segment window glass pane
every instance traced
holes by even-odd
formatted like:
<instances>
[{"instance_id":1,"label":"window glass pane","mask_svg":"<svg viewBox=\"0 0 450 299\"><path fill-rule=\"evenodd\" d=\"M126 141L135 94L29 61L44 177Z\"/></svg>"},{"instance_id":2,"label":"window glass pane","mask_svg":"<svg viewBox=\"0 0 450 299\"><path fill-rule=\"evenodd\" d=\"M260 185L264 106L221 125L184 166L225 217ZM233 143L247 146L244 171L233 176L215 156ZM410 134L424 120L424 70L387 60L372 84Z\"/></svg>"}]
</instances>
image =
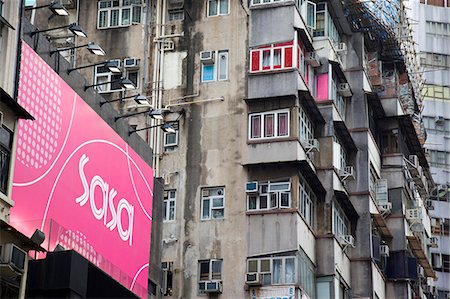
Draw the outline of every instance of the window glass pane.
<instances>
[{"instance_id":1,"label":"window glass pane","mask_svg":"<svg viewBox=\"0 0 450 299\"><path fill-rule=\"evenodd\" d=\"M249 196L249 202L248 209L251 210L257 209L257 197L255 196Z\"/></svg>"},{"instance_id":2,"label":"window glass pane","mask_svg":"<svg viewBox=\"0 0 450 299\"><path fill-rule=\"evenodd\" d=\"M1 126L0 127L0 143L8 149L11 149L12 147L12 132L6 129L5 127Z\"/></svg>"},{"instance_id":3,"label":"window glass pane","mask_svg":"<svg viewBox=\"0 0 450 299\"><path fill-rule=\"evenodd\" d=\"M132 22L135 23L141 23L141 6L137 5L134 5L132 8Z\"/></svg>"},{"instance_id":4,"label":"window glass pane","mask_svg":"<svg viewBox=\"0 0 450 299\"><path fill-rule=\"evenodd\" d=\"M98 76L97 75L95 84L105 83L109 81L109 77L107 76ZM110 84L102 84L95 87L97 91L107 91L108 89L108 85Z\"/></svg>"},{"instance_id":5,"label":"window glass pane","mask_svg":"<svg viewBox=\"0 0 450 299\"><path fill-rule=\"evenodd\" d=\"M209 261L203 261L205 262L200 262L200 281L210 280L209 279Z\"/></svg>"},{"instance_id":6,"label":"window glass pane","mask_svg":"<svg viewBox=\"0 0 450 299\"><path fill-rule=\"evenodd\" d=\"M278 200L277 193L273 193L271 194L270 195L270 208L274 208L278 207Z\"/></svg>"},{"instance_id":7,"label":"window glass pane","mask_svg":"<svg viewBox=\"0 0 450 299\"><path fill-rule=\"evenodd\" d=\"M226 52L219 52L218 63L218 80L226 80L227 78L228 59L228 53Z\"/></svg>"},{"instance_id":8,"label":"window glass pane","mask_svg":"<svg viewBox=\"0 0 450 299\"><path fill-rule=\"evenodd\" d=\"M217 1L219 0L209 0L209 4L208 8L209 6L208 16L214 16L218 14L217 9L218 9L217 5Z\"/></svg>"},{"instance_id":9,"label":"window glass pane","mask_svg":"<svg viewBox=\"0 0 450 299\"><path fill-rule=\"evenodd\" d=\"M224 218L224 210L223 208L221 209L216 209L212 210L212 218L216 219L220 219Z\"/></svg>"},{"instance_id":10,"label":"window glass pane","mask_svg":"<svg viewBox=\"0 0 450 299\"><path fill-rule=\"evenodd\" d=\"M223 207L223 198L213 198L213 208L218 207Z\"/></svg>"},{"instance_id":11,"label":"window glass pane","mask_svg":"<svg viewBox=\"0 0 450 299\"><path fill-rule=\"evenodd\" d=\"M252 261L248 261L248 272L252 273L253 272L258 272L258 261L256 260L250 260Z\"/></svg>"},{"instance_id":12,"label":"window glass pane","mask_svg":"<svg viewBox=\"0 0 450 299\"><path fill-rule=\"evenodd\" d=\"M99 14L98 27L100 28L104 28L108 26L108 11L100 11Z\"/></svg>"},{"instance_id":13,"label":"window glass pane","mask_svg":"<svg viewBox=\"0 0 450 299\"><path fill-rule=\"evenodd\" d=\"M282 259L274 259L273 262L273 282L274 284L278 284L282 283Z\"/></svg>"},{"instance_id":14,"label":"window glass pane","mask_svg":"<svg viewBox=\"0 0 450 299\"><path fill-rule=\"evenodd\" d=\"M220 14L228 14L228 1L230 0L219 0L220 6Z\"/></svg>"},{"instance_id":15,"label":"window glass pane","mask_svg":"<svg viewBox=\"0 0 450 299\"><path fill-rule=\"evenodd\" d=\"M212 261L212 279L215 280L220 280L221 278L221 273L222 261Z\"/></svg>"},{"instance_id":16,"label":"window glass pane","mask_svg":"<svg viewBox=\"0 0 450 299\"><path fill-rule=\"evenodd\" d=\"M261 116L259 115L254 115L256 116L251 116L251 138L260 138L261 136Z\"/></svg>"},{"instance_id":17,"label":"window glass pane","mask_svg":"<svg viewBox=\"0 0 450 299\"><path fill-rule=\"evenodd\" d=\"M286 284L291 283L295 283L295 259L293 258L287 258L285 261L285 282Z\"/></svg>"},{"instance_id":18,"label":"window glass pane","mask_svg":"<svg viewBox=\"0 0 450 299\"><path fill-rule=\"evenodd\" d=\"M260 198L260 209L267 209L268 205L267 201L268 199L267 200L267 195L261 195Z\"/></svg>"},{"instance_id":19,"label":"window glass pane","mask_svg":"<svg viewBox=\"0 0 450 299\"><path fill-rule=\"evenodd\" d=\"M274 55L273 62L274 68L280 68L281 66L281 49L274 49Z\"/></svg>"},{"instance_id":20,"label":"window glass pane","mask_svg":"<svg viewBox=\"0 0 450 299\"><path fill-rule=\"evenodd\" d=\"M169 219L167 217L167 210L168 202L166 201L164 201L164 208L163 215L163 219L165 220Z\"/></svg>"},{"instance_id":21,"label":"window glass pane","mask_svg":"<svg viewBox=\"0 0 450 299\"><path fill-rule=\"evenodd\" d=\"M120 83L121 76L120 74L118 75L112 75L111 78L111 90L121 90L122 88L121 84Z\"/></svg>"},{"instance_id":22,"label":"window glass pane","mask_svg":"<svg viewBox=\"0 0 450 299\"><path fill-rule=\"evenodd\" d=\"M270 69L270 64L271 66L270 59L270 50L267 50L263 51L263 69Z\"/></svg>"},{"instance_id":23,"label":"window glass pane","mask_svg":"<svg viewBox=\"0 0 450 299\"><path fill-rule=\"evenodd\" d=\"M286 112L287 113L282 113L278 114L278 136L287 136L288 134L288 113Z\"/></svg>"},{"instance_id":24,"label":"window glass pane","mask_svg":"<svg viewBox=\"0 0 450 299\"><path fill-rule=\"evenodd\" d=\"M116 10L111 10L111 15L110 26L118 26L119 24L119 11L118 9Z\"/></svg>"},{"instance_id":25,"label":"window glass pane","mask_svg":"<svg viewBox=\"0 0 450 299\"><path fill-rule=\"evenodd\" d=\"M210 200L208 199L204 199L203 202L202 219L208 219L210 216Z\"/></svg>"},{"instance_id":26,"label":"window glass pane","mask_svg":"<svg viewBox=\"0 0 450 299\"><path fill-rule=\"evenodd\" d=\"M280 206L283 207L288 207L290 206L289 199L289 193L280 193L281 200L280 201Z\"/></svg>"},{"instance_id":27,"label":"window glass pane","mask_svg":"<svg viewBox=\"0 0 450 299\"><path fill-rule=\"evenodd\" d=\"M274 115L272 114L267 114L265 115L264 116L264 137L273 137L274 135Z\"/></svg>"},{"instance_id":28,"label":"window glass pane","mask_svg":"<svg viewBox=\"0 0 450 299\"><path fill-rule=\"evenodd\" d=\"M138 71L134 71L132 72L128 72L128 75L127 76L129 80L133 82L133 83L136 87L140 86L138 84Z\"/></svg>"},{"instance_id":29,"label":"window glass pane","mask_svg":"<svg viewBox=\"0 0 450 299\"><path fill-rule=\"evenodd\" d=\"M209 81L213 81L214 79L214 65L203 65L202 70L202 81L204 82Z\"/></svg>"},{"instance_id":30,"label":"window glass pane","mask_svg":"<svg viewBox=\"0 0 450 299\"><path fill-rule=\"evenodd\" d=\"M125 26L131 24L131 10L130 8L122 9L122 22L121 24Z\"/></svg>"},{"instance_id":31,"label":"window glass pane","mask_svg":"<svg viewBox=\"0 0 450 299\"><path fill-rule=\"evenodd\" d=\"M261 267L260 272L270 272L270 260L268 259L264 259L266 260L262 260L260 261Z\"/></svg>"},{"instance_id":32,"label":"window glass pane","mask_svg":"<svg viewBox=\"0 0 450 299\"><path fill-rule=\"evenodd\" d=\"M170 203L169 210L169 220L174 220L175 218L175 201L171 201Z\"/></svg>"}]
</instances>

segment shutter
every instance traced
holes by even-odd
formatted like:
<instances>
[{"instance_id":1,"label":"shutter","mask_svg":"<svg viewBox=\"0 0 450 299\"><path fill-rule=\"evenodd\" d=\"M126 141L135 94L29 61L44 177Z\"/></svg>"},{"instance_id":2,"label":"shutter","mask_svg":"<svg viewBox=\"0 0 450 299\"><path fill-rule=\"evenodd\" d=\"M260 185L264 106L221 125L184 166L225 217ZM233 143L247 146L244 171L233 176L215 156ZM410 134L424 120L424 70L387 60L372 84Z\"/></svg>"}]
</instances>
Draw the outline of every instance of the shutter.
<instances>
[{"instance_id":1,"label":"shutter","mask_svg":"<svg viewBox=\"0 0 450 299\"><path fill-rule=\"evenodd\" d=\"M285 68L289 68L292 67L292 62L293 58L292 56L293 50L292 52L292 47L288 47L286 48L285 49L284 62L284 66Z\"/></svg>"},{"instance_id":2,"label":"shutter","mask_svg":"<svg viewBox=\"0 0 450 299\"><path fill-rule=\"evenodd\" d=\"M256 72L260 70L260 51L258 50L256 50L251 52L251 70L252 72Z\"/></svg>"}]
</instances>

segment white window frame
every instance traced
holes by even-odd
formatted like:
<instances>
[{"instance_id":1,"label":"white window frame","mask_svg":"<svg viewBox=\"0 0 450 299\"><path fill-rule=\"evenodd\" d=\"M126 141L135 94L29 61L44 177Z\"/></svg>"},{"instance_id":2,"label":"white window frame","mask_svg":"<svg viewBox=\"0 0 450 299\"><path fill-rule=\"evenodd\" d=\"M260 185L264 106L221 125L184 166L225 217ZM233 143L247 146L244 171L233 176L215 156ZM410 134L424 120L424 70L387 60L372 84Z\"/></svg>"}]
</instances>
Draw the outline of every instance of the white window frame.
<instances>
[{"instance_id":1,"label":"white window frame","mask_svg":"<svg viewBox=\"0 0 450 299\"><path fill-rule=\"evenodd\" d=\"M137 90L138 88L139 90L140 84L140 74L139 69L132 69L130 70L126 70L126 78L133 82L135 85ZM130 74L131 73L135 73L137 74L136 83L135 83L131 80L129 76Z\"/></svg>"},{"instance_id":2,"label":"white window frame","mask_svg":"<svg viewBox=\"0 0 450 299\"><path fill-rule=\"evenodd\" d=\"M165 216L165 218L163 213L163 222L172 222L176 220L176 190L172 189L173 190L165 190L164 193L164 198L163 203L164 201ZM173 218L171 219L170 215L171 205L173 202Z\"/></svg>"},{"instance_id":3,"label":"white window frame","mask_svg":"<svg viewBox=\"0 0 450 299\"><path fill-rule=\"evenodd\" d=\"M202 260L198 261L198 282L197 286L199 294L205 293L206 286L207 282L218 282L222 281L223 273L223 259L211 259L209 260ZM201 277L201 268L200 264L202 263L206 263L207 262L209 263L209 267L208 280L202 280ZM213 263L218 263L216 262L220 262L220 269L221 267L220 275L220 279L214 278L213 277L213 270L212 272ZM202 291L200 288L201 283L205 286L205 287Z\"/></svg>"},{"instance_id":4,"label":"white window frame","mask_svg":"<svg viewBox=\"0 0 450 299\"><path fill-rule=\"evenodd\" d=\"M201 188L201 212L200 210L201 215L200 218L205 221L209 220L218 219L224 219L225 217L225 187L221 186L223 187L211 187ZM218 190L221 189L222 193L221 195L215 195L203 196L203 192L206 190L212 191L213 190ZM203 215L203 210L205 201L209 201L209 212L207 217ZM213 217L213 211L215 210L223 210L223 216L221 217ZM213 207L213 205L214 199L218 199L219 198L223 199L222 200L222 206Z\"/></svg>"},{"instance_id":5,"label":"white window frame","mask_svg":"<svg viewBox=\"0 0 450 299\"><path fill-rule=\"evenodd\" d=\"M255 274L259 276L266 275L270 275L270 284L266 284L262 278L260 281L262 285L290 285L298 283L298 256L275 256L277 257L257 258L252 258L247 260L247 274ZM274 260L282 260L281 277L281 282L274 283ZM293 259L294 261L294 266L293 281L286 281L286 260ZM262 271L261 266L262 261L270 261L270 272ZM250 272L249 265L250 262L257 262L257 272Z\"/></svg>"},{"instance_id":6,"label":"white window frame","mask_svg":"<svg viewBox=\"0 0 450 299\"><path fill-rule=\"evenodd\" d=\"M179 136L178 133L178 129L176 129L174 133L172 133L164 132L163 137L163 144L164 148L173 147L177 146L178 144L178 140ZM171 143L167 142L167 137L170 135L175 135L175 141Z\"/></svg>"},{"instance_id":7,"label":"white window frame","mask_svg":"<svg viewBox=\"0 0 450 299\"><path fill-rule=\"evenodd\" d=\"M258 182L258 194L247 194L247 211L262 211L278 209L288 209L292 207L292 187L290 178L285 180L269 181ZM287 185L289 189L280 190L276 190L270 191L273 186ZM288 198L288 206L282 204L282 194L287 194ZM253 197L256 201L256 208L250 210L250 201ZM261 197L266 197L266 208L261 208ZM273 199L275 200L275 204L271 204Z\"/></svg>"},{"instance_id":8,"label":"white window frame","mask_svg":"<svg viewBox=\"0 0 450 299\"><path fill-rule=\"evenodd\" d=\"M249 114L248 121L248 140L263 140L268 139L285 138L290 136L290 109L281 109L279 110L275 110L263 112L253 113ZM265 125L264 120L266 115L271 115L269 114L274 114L274 125L273 129L274 136L265 137ZM278 131L279 115L287 113L287 134L278 136ZM261 117L260 118L260 137L252 137L252 118L257 116Z\"/></svg>"},{"instance_id":9,"label":"white window frame","mask_svg":"<svg viewBox=\"0 0 450 299\"><path fill-rule=\"evenodd\" d=\"M348 218L345 214L342 208L335 202L333 202L333 219L332 230L334 235L339 238L340 237L346 235L350 235L351 231L351 226L350 222Z\"/></svg>"},{"instance_id":10,"label":"white window frame","mask_svg":"<svg viewBox=\"0 0 450 299\"><path fill-rule=\"evenodd\" d=\"M223 49L225 50L218 50L212 51L214 54L214 62L212 63L205 63L201 61L201 81L202 83L206 83L220 81L227 81L228 79L229 57L229 53L228 49ZM222 78L222 79L219 78L220 70L219 57L223 57L224 55L226 58L226 78ZM213 75L213 79L211 80L205 80L204 77L204 67L207 66L211 66L211 64L214 68Z\"/></svg>"},{"instance_id":11,"label":"white window frame","mask_svg":"<svg viewBox=\"0 0 450 299\"><path fill-rule=\"evenodd\" d=\"M299 138L301 141L310 142L308 141L315 138L314 126L308 115L301 105L300 107L299 105Z\"/></svg>"},{"instance_id":12,"label":"white window frame","mask_svg":"<svg viewBox=\"0 0 450 299\"><path fill-rule=\"evenodd\" d=\"M184 9L173 9L168 11L168 21L171 22L176 22L183 21L185 17L185 14ZM171 18L171 16L180 16L181 14L181 18Z\"/></svg>"},{"instance_id":13,"label":"white window frame","mask_svg":"<svg viewBox=\"0 0 450 299\"><path fill-rule=\"evenodd\" d=\"M315 212L316 208L317 198L315 194L309 185L304 178L300 176L299 179L299 196L298 194L299 202L299 211L306 223L312 227L314 227L315 221Z\"/></svg>"},{"instance_id":14,"label":"white window frame","mask_svg":"<svg viewBox=\"0 0 450 299\"><path fill-rule=\"evenodd\" d=\"M99 82L99 78L106 78L105 82L111 82L113 77L117 77L120 78L122 74L116 74L109 71L99 73L98 70L103 67L103 68L105 67L101 65L99 66L95 66L94 71L94 83L92 84L97 84L101 82ZM109 93L118 91L122 91L125 89L121 88L115 89L111 89L111 87L112 83L106 83L108 84L104 84L97 86L94 87L98 93ZM117 61L119 66L120 66L120 64L119 60L115 60Z\"/></svg>"},{"instance_id":15,"label":"white window frame","mask_svg":"<svg viewBox=\"0 0 450 299\"><path fill-rule=\"evenodd\" d=\"M134 24L138 24L142 22L142 9L143 5L141 0L139 4L134 4L124 5L124 1L128 0L102 0L98 2L97 23L97 29L106 29L113 28L128 27ZM111 17L112 11L118 11L118 25L111 25ZM123 11L128 10L128 8L130 12L129 17L129 24L123 24ZM106 12L107 17L105 26L100 26L100 17L102 12ZM134 21L135 17L135 8L139 6L139 21ZM103 3L111 3L109 7L101 8ZM118 4L114 6L114 3L118 3Z\"/></svg>"},{"instance_id":16,"label":"white window frame","mask_svg":"<svg viewBox=\"0 0 450 299\"><path fill-rule=\"evenodd\" d=\"M226 13L222 13L220 10L220 1L222 0L206 0L207 2L207 8L206 6L207 12L207 17L213 17L229 15L230 13L230 0L226 0L228 4L227 11ZM217 14L210 15L210 9L209 11L210 2L213 1L217 2Z\"/></svg>"}]
</instances>

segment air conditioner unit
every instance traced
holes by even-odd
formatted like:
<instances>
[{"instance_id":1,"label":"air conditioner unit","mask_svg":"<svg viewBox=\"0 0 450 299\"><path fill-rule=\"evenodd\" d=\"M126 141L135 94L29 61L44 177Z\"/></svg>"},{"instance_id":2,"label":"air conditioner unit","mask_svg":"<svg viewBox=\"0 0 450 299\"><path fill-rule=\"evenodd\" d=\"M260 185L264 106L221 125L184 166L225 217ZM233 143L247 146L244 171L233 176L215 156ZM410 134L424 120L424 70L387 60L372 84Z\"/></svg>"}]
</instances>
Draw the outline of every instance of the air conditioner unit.
<instances>
[{"instance_id":1,"label":"air conditioner unit","mask_svg":"<svg viewBox=\"0 0 450 299\"><path fill-rule=\"evenodd\" d=\"M168 8L169 10L173 10L178 9L176 10L183 9L184 5L184 0L168 0Z\"/></svg>"},{"instance_id":2,"label":"air conditioner unit","mask_svg":"<svg viewBox=\"0 0 450 299\"><path fill-rule=\"evenodd\" d=\"M257 193L259 189L258 182L254 181L252 182L247 182L246 185L246 193Z\"/></svg>"},{"instance_id":3,"label":"air conditioner unit","mask_svg":"<svg viewBox=\"0 0 450 299\"><path fill-rule=\"evenodd\" d=\"M392 209L392 203L390 202L386 202L388 203L378 204L379 211L380 210L382 212L390 212Z\"/></svg>"},{"instance_id":4,"label":"air conditioner unit","mask_svg":"<svg viewBox=\"0 0 450 299\"><path fill-rule=\"evenodd\" d=\"M6 243L8 244L3 244L1 247L1 254L0 258L1 260L1 264L5 264L10 266L15 271L20 272L18 273L23 273L25 265L27 253L23 250L14 244L10 243Z\"/></svg>"},{"instance_id":5,"label":"air conditioner unit","mask_svg":"<svg viewBox=\"0 0 450 299\"><path fill-rule=\"evenodd\" d=\"M310 140L305 141L307 140L301 142L302 145L305 149L307 154L308 153L312 151L319 152L319 148L320 144L318 140L316 139L308 139Z\"/></svg>"},{"instance_id":6,"label":"air conditioner unit","mask_svg":"<svg viewBox=\"0 0 450 299\"><path fill-rule=\"evenodd\" d=\"M436 116L434 120L436 124L441 124L445 122L445 118L442 116Z\"/></svg>"},{"instance_id":7,"label":"air conditioner unit","mask_svg":"<svg viewBox=\"0 0 450 299\"><path fill-rule=\"evenodd\" d=\"M380 245L380 255L382 256L389 257L389 246L387 245Z\"/></svg>"},{"instance_id":8,"label":"air conditioner unit","mask_svg":"<svg viewBox=\"0 0 450 299\"><path fill-rule=\"evenodd\" d=\"M406 219L414 221L420 221L421 219L421 212L419 208L415 208L413 209L407 209L406 212L405 217L406 215Z\"/></svg>"},{"instance_id":9,"label":"air conditioner unit","mask_svg":"<svg viewBox=\"0 0 450 299\"><path fill-rule=\"evenodd\" d=\"M139 64L140 60L135 58L127 58L125 59L124 60L124 67L127 68L134 68L139 67Z\"/></svg>"},{"instance_id":10,"label":"air conditioner unit","mask_svg":"<svg viewBox=\"0 0 450 299\"><path fill-rule=\"evenodd\" d=\"M431 237L430 236L428 245L433 248L438 248L439 244L438 246L439 239L436 237Z\"/></svg>"},{"instance_id":11,"label":"air conditioner unit","mask_svg":"<svg viewBox=\"0 0 450 299\"><path fill-rule=\"evenodd\" d=\"M354 238L352 235L342 235L341 238L341 244L345 245L346 246L350 246L354 248L355 247Z\"/></svg>"},{"instance_id":12,"label":"air conditioner unit","mask_svg":"<svg viewBox=\"0 0 450 299\"><path fill-rule=\"evenodd\" d=\"M418 168L419 166L419 160L417 155L409 155L408 159L410 163L411 163L414 168Z\"/></svg>"},{"instance_id":13,"label":"air conditioner unit","mask_svg":"<svg viewBox=\"0 0 450 299\"><path fill-rule=\"evenodd\" d=\"M260 277L259 273L247 273L246 276L246 284L249 285L261 285Z\"/></svg>"},{"instance_id":14,"label":"air conditioner unit","mask_svg":"<svg viewBox=\"0 0 450 299\"><path fill-rule=\"evenodd\" d=\"M351 97L352 95L351 88L350 90L350 85L347 83L339 83L338 88L338 92L342 95L340 96L347 97Z\"/></svg>"},{"instance_id":15,"label":"air conditioner unit","mask_svg":"<svg viewBox=\"0 0 450 299\"><path fill-rule=\"evenodd\" d=\"M340 169L339 172L339 176L340 176L342 180L344 180L348 178L354 178L354 170L353 166L345 166L344 169Z\"/></svg>"},{"instance_id":16,"label":"air conditioner unit","mask_svg":"<svg viewBox=\"0 0 450 299\"><path fill-rule=\"evenodd\" d=\"M434 210L434 204L432 200L426 200L425 203L425 208L428 210Z\"/></svg>"},{"instance_id":17,"label":"air conditioner unit","mask_svg":"<svg viewBox=\"0 0 450 299\"><path fill-rule=\"evenodd\" d=\"M338 54L342 54L346 52L347 51L347 47L345 43L338 43L337 45L336 43L335 50Z\"/></svg>"},{"instance_id":18,"label":"air conditioner unit","mask_svg":"<svg viewBox=\"0 0 450 299\"><path fill-rule=\"evenodd\" d=\"M200 59L202 63L207 64L213 64L214 62L214 51L204 51L200 52Z\"/></svg>"},{"instance_id":19,"label":"air conditioner unit","mask_svg":"<svg viewBox=\"0 0 450 299\"><path fill-rule=\"evenodd\" d=\"M318 56L316 52L308 52L305 59L306 62L313 67L319 67L320 65L319 57Z\"/></svg>"},{"instance_id":20,"label":"air conditioner unit","mask_svg":"<svg viewBox=\"0 0 450 299\"><path fill-rule=\"evenodd\" d=\"M205 288L204 292L209 293L222 293L222 282L220 281L210 281L205 283Z\"/></svg>"}]
</instances>

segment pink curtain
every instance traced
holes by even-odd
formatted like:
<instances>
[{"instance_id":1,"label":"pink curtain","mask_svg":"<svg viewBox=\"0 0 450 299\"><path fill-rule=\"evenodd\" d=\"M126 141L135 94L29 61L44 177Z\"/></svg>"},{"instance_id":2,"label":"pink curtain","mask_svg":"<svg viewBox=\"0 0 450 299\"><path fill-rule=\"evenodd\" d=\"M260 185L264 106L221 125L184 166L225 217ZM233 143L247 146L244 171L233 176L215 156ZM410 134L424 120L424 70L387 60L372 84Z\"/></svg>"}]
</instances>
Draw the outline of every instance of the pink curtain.
<instances>
[{"instance_id":1,"label":"pink curtain","mask_svg":"<svg viewBox=\"0 0 450 299\"><path fill-rule=\"evenodd\" d=\"M251 138L261 138L261 116L257 115L259 116L252 116L251 119Z\"/></svg>"},{"instance_id":2,"label":"pink curtain","mask_svg":"<svg viewBox=\"0 0 450 299\"><path fill-rule=\"evenodd\" d=\"M264 137L273 137L274 135L274 114L268 114L264 116L264 118L265 132Z\"/></svg>"},{"instance_id":3,"label":"pink curtain","mask_svg":"<svg viewBox=\"0 0 450 299\"><path fill-rule=\"evenodd\" d=\"M278 116L278 136L287 136L288 134L288 114L286 113L280 113Z\"/></svg>"}]
</instances>

